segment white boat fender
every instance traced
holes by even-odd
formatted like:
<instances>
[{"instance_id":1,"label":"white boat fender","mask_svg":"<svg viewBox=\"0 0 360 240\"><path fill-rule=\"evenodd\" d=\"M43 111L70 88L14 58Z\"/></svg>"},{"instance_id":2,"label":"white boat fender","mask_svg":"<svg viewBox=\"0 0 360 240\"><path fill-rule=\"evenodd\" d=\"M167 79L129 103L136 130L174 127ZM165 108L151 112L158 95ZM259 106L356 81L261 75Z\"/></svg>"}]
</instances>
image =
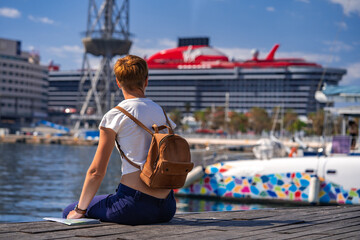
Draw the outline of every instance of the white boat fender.
<instances>
[{"instance_id":1,"label":"white boat fender","mask_svg":"<svg viewBox=\"0 0 360 240\"><path fill-rule=\"evenodd\" d=\"M315 205L316 204L319 202L319 197L320 185L320 181L317 175L313 175L310 179L309 190L308 202Z\"/></svg>"},{"instance_id":2,"label":"white boat fender","mask_svg":"<svg viewBox=\"0 0 360 240\"><path fill-rule=\"evenodd\" d=\"M188 174L184 185L183 188L185 188L189 186L204 176L205 172L203 167L202 166L198 166L194 168Z\"/></svg>"}]
</instances>

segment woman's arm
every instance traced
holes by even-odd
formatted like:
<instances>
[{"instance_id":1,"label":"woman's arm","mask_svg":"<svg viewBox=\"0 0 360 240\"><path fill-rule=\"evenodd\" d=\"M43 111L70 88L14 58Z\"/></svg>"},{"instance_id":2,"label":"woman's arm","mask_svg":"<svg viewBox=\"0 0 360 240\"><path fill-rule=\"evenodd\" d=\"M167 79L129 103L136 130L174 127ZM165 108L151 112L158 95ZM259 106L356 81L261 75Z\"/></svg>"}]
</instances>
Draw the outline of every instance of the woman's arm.
<instances>
[{"instance_id":1,"label":"woman's arm","mask_svg":"<svg viewBox=\"0 0 360 240\"><path fill-rule=\"evenodd\" d=\"M116 134L112 129L101 127L100 130L100 134L98 146L93 160L87 172L82 191L78 205L78 209L86 209L95 195L105 175L110 156L114 147ZM68 214L67 218L80 218L85 215L77 213L73 210Z\"/></svg>"}]
</instances>

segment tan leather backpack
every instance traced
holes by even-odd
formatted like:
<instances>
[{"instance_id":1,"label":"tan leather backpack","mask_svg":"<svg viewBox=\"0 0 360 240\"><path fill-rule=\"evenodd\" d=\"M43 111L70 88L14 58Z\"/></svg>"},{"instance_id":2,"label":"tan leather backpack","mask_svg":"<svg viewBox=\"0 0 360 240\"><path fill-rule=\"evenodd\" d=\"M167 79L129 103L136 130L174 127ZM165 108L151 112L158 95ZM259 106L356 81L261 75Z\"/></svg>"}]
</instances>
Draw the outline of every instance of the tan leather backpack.
<instances>
[{"instance_id":1,"label":"tan leather backpack","mask_svg":"<svg viewBox=\"0 0 360 240\"><path fill-rule=\"evenodd\" d=\"M185 139L174 133L168 118L164 110L164 114L168 125L157 126L155 123L152 127L155 131L153 132L145 126L137 119L124 109L118 106L114 108L119 110L150 134L152 135L152 141L148 152L147 159L141 172L140 177L145 184L151 188L172 189L180 188L184 185L187 175L192 169L194 164L191 161L190 149L189 145ZM140 166L129 160L120 148L119 144L117 142L122 157L128 161L133 166L141 170ZM168 128L168 133L158 133L163 129Z\"/></svg>"}]
</instances>

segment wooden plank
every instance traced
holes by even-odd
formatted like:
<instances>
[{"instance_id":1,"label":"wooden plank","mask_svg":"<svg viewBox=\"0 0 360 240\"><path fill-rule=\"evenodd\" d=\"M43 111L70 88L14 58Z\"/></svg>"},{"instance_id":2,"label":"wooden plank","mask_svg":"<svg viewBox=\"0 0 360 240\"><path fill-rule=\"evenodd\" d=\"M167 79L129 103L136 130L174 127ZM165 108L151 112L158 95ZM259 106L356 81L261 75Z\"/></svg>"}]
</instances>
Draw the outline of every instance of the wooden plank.
<instances>
[{"instance_id":1,"label":"wooden plank","mask_svg":"<svg viewBox=\"0 0 360 240\"><path fill-rule=\"evenodd\" d=\"M345 236L351 238L360 235L360 206L328 206L324 207L306 207L285 209L271 209L247 211L213 212L209 212L185 214L177 214L173 220L169 223L135 226L131 226L109 223L104 223L92 225L69 226L58 223L50 222L40 222L0 224L0 239L105 239L167 239L171 238L178 239L189 239L193 238L200 239L255 239L274 238L278 239L295 238L325 238L332 236L340 239Z\"/></svg>"},{"instance_id":2,"label":"wooden plank","mask_svg":"<svg viewBox=\"0 0 360 240\"><path fill-rule=\"evenodd\" d=\"M353 226L347 226L343 228L331 230L328 232L329 234L330 235L319 239L331 239L335 240L340 239L344 239L344 236L360 236L360 224Z\"/></svg>"},{"instance_id":3,"label":"wooden plank","mask_svg":"<svg viewBox=\"0 0 360 240\"><path fill-rule=\"evenodd\" d=\"M297 228L300 226L307 226L310 224L307 220L307 218L302 218L305 216L305 217L309 217L309 215L299 216L299 215L294 216L293 214L290 214L286 215L277 215L273 217L275 218L269 218L265 220L267 220L269 224L263 227L259 228L256 229L255 233L252 228L241 228L242 234L241 236L246 237L250 237L253 239L261 239L266 238L269 233L274 231L292 229ZM313 215L310 215L312 221L321 220L323 220L323 216L313 211ZM296 222L287 224L274 224L278 221L280 222L285 220L287 219L298 219L299 221L300 222ZM326 217L331 216L330 218L332 218L333 213L328 211ZM333 212L340 212L338 211L342 209L336 208L332 208L336 211ZM259 236L255 237L257 236L255 235L261 235Z\"/></svg>"},{"instance_id":4,"label":"wooden plank","mask_svg":"<svg viewBox=\"0 0 360 240\"><path fill-rule=\"evenodd\" d=\"M357 222L360 222L360 213L355 214L349 213L346 213L342 214L338 214L328 219L320 219L316 221L312 220L311 220L308 222L313 224L309 224L309 228L310 227L314 225L321 225L325 224L327 225L336 226L341 223L346 222L349 220ZM293 229L289 229L288 228L287 233L296 233L300 230L295 228Z\"/></svg>"},{"instance_id":5,"label":"wooden plank","mask_svg":"<svg viewBox=\"0 0 360 240\"><path fill-rule=\"evenodd\" d=\"M211 229L218 231L232 231L241 228L241 232L245 227L250 231L255 230L253 229L265 226L272 227L268 223L268 221L256 220L257 221L251 220L240 220L233 218L231 219L218 221L219 220L208 219L207 221L203 221L197 224L190 224L184 220L184 222L180 229L178 226L174 229L168 229L167 227L165 231L169 231L175 238L177 238L184 235L188 237L193 235L199 231L199 228L205 232ZM162 229L158 227L159 231L153 232L148 232L148 237L160 239L166 239L168 237L163 237ZM290 224L295 222L298 220L292 220L291 222L287 221L279 222L275 224ZM124 236L129 237L129 234Z\"/></svg>"},{"instance_id":6,"label":"wooden plank","mask_svg":"<svg viewBox=\"0 0 360 240\"><path fill-rule=\"evenodd\" d=\"M303 226L296 229L292 229L296 231L277 231L272 234L278 239L298 238L303 237L313 238L315 237L317 238L330 235L326 231L342 228L346 226L359 226L360 224L360 218L357 218L357 221L354 221L354 218L349 218L346 220L343 219L338 221L332 221L330 225L329 222L324 222L321 224L316 224L307 226Z\"/></svg>"},{"instance_id":7,"label":"wooden plank","mask_svg":"<svg viewBox=\"0 0 360 240\"><path fill-rule=\"evenodd\" d=\"M276 228L272 229L269 230L271 231L259 232L255 232L256 237L252 236L252 239L263 239L270 232L278 239L282 239L281 236L286 236L285 239L289 237L298 237L302 236L307 235L306 233L311 231L316 232L321 230L318 230L325 227L323 226L329 226L330 229L334 228L337 226L333 223L336 223L336 221L332 221L331 223L323 221L320 225L320 223L310 223L310 224L307 222L303 224L295 225L283 228L283 229ZM349 219L350 223L353 219ZM360 224L359 222L356 224Z\"/></svg>"},{"instance_id":8,"label":"wooden plank","mask_svg":"<svg viewBox=\"0 0 360 240\"><path fill-rule=\"evenodd\" d=\"M110 225L115 223L105 223L90 225L85 225L69 226L59 223L47 221L40 221L38 222L16 223L10 223L0 224L0 233L19 231L21 231L27 233L38 233L52 231L56 231L65 229L84 228L88 228L94 226L98 227L101 226Z\"/></svg>"},{"instance_id":9,"label":"wooden plank","mask_svg":"<svg viewBox=\"0 0 360 240\"><path fill-rule=\"evenodd\" d=\"M359 225L358 223L353 226L348 226L340 228L334 229L332 229L323 234L319 234L317 235L317 239L329 239L333 240L340 239L344 239L344 236L347 234L360 236L360 230ZM308 234L307 236L303 236L296 239L309 239L309 238Z\"/></svg>"},{"instance_id":10,"label":"wooden plank","mask_svg":"<svg viewBox=\"0 0 360 240\"><path fill-rule=\"evenodd\" d=\"M55 239L59 237L60 236L63 238L74 237L89 238L100 237L100 238L105 236L121 234L122 233L136 232L138 231L134 229L130 230L128 228L132 226L128 226L122 225L114 224L110 226L95 227L85 228L66 229L57 231L53 231L38 233L32 233L33 239Z\"/></svg>"},{"instance_id":11,"label":"wooden plank","mask_svg":"<svg viewBox=\"0 0 360 240\"><path fill-rule=\"evenodd\" d=\"M18 232L9 232L5 233L0 233L0 240L4 240L17 239L30 239L29 236L30 238L29 234ZM34 239L33 237L32 239Z\"/></svg>"}]
</instances>

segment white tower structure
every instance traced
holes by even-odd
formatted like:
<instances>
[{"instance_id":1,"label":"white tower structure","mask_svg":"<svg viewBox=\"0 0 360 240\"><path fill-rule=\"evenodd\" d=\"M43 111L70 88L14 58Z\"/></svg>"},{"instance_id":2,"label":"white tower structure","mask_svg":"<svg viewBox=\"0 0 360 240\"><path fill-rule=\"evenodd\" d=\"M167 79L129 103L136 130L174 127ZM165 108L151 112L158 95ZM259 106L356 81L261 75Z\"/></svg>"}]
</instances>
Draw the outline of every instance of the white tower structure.
<instances>
[{"instance_id":1,"label":"white tower structure","mask_svg":"<svg viewBox=\"0 0 360 240\"><path fill-rule=\"evenodd\" d=\"M132 43L129 39L129 0L104 0L100 1L94 0L89 0L88 15L86 35L82 40L85 50L83 58L82 69L83 73L79 86L79 91L80 97L79 101L82 105L78 116L72 116L77 119L75 126L75 130L79 129L81 123L90 120L99 120L105 112L109 110L111 106L111 93L116 87L115 78L112 70L111 61L114 56L128 54L130 48ZM101 58L99 66L96 71L91 66L89 55Z\"/></svg>"}]
</instances>

